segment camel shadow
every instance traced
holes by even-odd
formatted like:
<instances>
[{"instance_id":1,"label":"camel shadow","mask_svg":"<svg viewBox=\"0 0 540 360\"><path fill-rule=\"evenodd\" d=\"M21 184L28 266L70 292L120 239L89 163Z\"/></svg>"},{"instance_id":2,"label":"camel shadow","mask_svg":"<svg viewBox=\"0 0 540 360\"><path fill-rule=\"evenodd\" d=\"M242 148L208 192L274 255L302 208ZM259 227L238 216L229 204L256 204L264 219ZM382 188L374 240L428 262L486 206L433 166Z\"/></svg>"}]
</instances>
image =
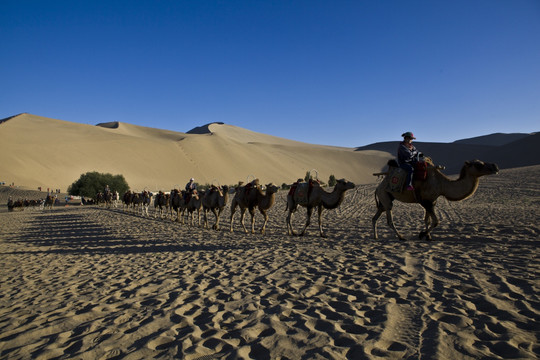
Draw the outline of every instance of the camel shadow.
<instances>
[{"instance_id":1,"label":"camel shadow","mask_svg":"<svg viewBox=\"0 0 540 360\"><path fill-rule=\"evenodd\" d=\"M16 237L8 242L20 245L21 250L7 251L2 254L112 254L131 254L173 252L230 250L248 248L248 244L222 244L209 242L185 241L180 241L174 238L159 237L147 238L136 235L129 231L115 231L111 228L107 228L94 221L83 213L75 213L68 210L59 209L51 216L42 216L34 218L27 222L28 226L18 232Z\"/></svg>"}]
</instances>

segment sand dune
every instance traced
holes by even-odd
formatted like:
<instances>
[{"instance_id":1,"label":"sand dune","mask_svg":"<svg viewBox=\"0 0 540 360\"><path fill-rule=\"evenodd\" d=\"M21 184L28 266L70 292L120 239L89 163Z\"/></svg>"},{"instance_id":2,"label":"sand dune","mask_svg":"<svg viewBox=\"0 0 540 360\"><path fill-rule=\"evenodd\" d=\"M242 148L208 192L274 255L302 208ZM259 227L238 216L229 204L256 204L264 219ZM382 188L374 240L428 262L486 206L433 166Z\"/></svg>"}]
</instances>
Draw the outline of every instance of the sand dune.
<instances>
[{"instance_id":1,"label":"sand dune","mask_svg":"<svg viewBox=\"0 0 540 360\"><path fill-rule=\"evenodd\" d=\"M538 253L540 228L540 166L501 171L499 175L482 178L477 194L462 202L439 201L437 212L442 220L431 242L413 240L422 227L422 209L397 203L394 212L396 225L412 240L400 243L382 220L379 226L380 241L371 239L371 217L375 211L373 199L374 184L362 185L347 193L341 208L323 213L324 222L329 238L320 238L315 223L310 226L306 237L285 236L284 192L279 192L276 205L272 208L266 236L240 233L237 217L234 232L207 230L112 209L78 206L56 207L51 211L0 212L1 293L0 300L0 355L1 359L55 358L116 359L182 358L191 359L333 359L422 358L455 359L504 358L535 359L540 357L538 334L540 318L540 261ZM13 188L0 193L0 202L4 204L8 193L17 194ZM294 218L298 227L304 218L303 211ZM222 219L228 219L229 206Z\"/></svg>"},{"instance_id":2,"label":"sand dune","mask_svg":"<svg viewBox=\"0 0 540 360\"><path fill-rule=\"evenodd\" d=\"M379 151L358 152L353 149L308 144L262 134L224 124L211 124L193 133L181 133L114 122L93 126L46 118L23 113L0 124L0 181L34 188L38 187L64 190L84 173L91 171L116 174L122 174L133 189L169 190L174 187L183 186L191 176L201 183L233 184L254 176L277 184L290 183L315 168L321 180L327 182L330 175L360 183L367 183L373 180L371 174L384 166L390 155Z\"/></svg>"}]
</instances>

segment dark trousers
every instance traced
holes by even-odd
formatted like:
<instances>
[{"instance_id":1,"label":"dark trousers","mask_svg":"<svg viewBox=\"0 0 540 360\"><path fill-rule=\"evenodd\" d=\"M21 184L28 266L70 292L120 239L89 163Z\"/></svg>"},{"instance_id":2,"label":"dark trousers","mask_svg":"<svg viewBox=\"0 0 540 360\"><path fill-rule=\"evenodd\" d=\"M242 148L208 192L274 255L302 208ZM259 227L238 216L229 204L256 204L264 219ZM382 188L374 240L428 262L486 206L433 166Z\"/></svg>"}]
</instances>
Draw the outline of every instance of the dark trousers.
<instances>
[{"instance_id":1,"label":"dark trousers","mask_svg":"<svg viewBox=\"0 0 540 360\"><path fill-rule=\"evenodd\" d=\"M407 173L406 184L406 186L412 186L412 180L414 169L413 165L410 163L401 163L400 166L400 168L404 169Z\"/></svg>"}]
</instances>

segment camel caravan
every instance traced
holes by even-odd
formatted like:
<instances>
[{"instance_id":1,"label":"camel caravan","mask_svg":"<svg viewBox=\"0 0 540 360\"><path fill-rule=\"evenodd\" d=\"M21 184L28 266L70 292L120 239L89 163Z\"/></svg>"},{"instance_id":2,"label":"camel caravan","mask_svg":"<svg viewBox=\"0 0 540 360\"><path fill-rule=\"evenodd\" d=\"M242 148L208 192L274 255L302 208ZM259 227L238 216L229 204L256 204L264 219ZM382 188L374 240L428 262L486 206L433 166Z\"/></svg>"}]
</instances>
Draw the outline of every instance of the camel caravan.
<instances>
[{"instance_id":1,"label":"camel caravan","mask_svg":"<svg viewBox=\"0 0 540 360\"><path fill-rule=\"evenodd\" d=\"M38 209L43 210L45 201L44 199L33 200L25 199L21 199L13 200L11 196L10 198L9 196L7 206L8 207L8 211L21 211L29 208L34 209Z\"/></svg>"},{"instance_id":2,"label":"camel caravan","mask_svg":"<svg viewBox=\"0 0 540 360\"><path fill-rule=\"evenodd\" d=\"M268 212L275 204L279 187L271 183L262 186L257 178L246 183L240 182L234 187L213 185L203 191L173 189L169 192L160 191L154 194L146 189L141 192L128 190L121 198L118 193L111 191L97 194L96 203L109 209L118 207L121 200L123 211L150 218L150 210L153 204L153 218L168 219L183 224L220 230L220 218L231 197L229 231L233 233L236 213L240 210L240 224L244 233L255 233L255 217L258 209L263 218L263 223L258 232L265 235L268 221ZM435 211L437 199L441 196L450 201L459 201L471 198L478 188L480 177L499 173L497 164L483 162L479 160L467 161L463 164L458 179L452 179L441 172L445 167L436 165L427 157L419 161L411 179L413 187L406 186L406 173L394 158L388 161L387 170L373 175L383 178L374 192L376 211L372 219L373 238L378 240L377 223L382 214L386 213L387 224L399 240L406 239L397 229L392 216L393 203L395 200L409 204L419 204L424 210L424 229L418 235L419 239L432 240L432 232L440 223ZM322 213L324 209L336 209L343 203L346 191L356 188L355 184L344 179L336 180L335 186L328 192L316 178L307 180L299 179L290 186L286 197L285 220L287 234L293 236L303 236L310 224L313 211L317 209L318 228L320 237L326 237L322 222ZM57 200L55 195L50 194L43 200L13 200L10 196L7 206L9 211L23 210L27 208L52 209ZM293 216L300 206L306 208L306 219L299 233L293 228ZM250 227L246 229L245 220L246 210L250 215ZM210 211L213 215L213 224L209 221ZM204 220L201 226L201 214Z\"/></svg>"},{"instance_id":3,"label":"camel caravan","mask_svg":"<svg viewBox=\"0 0 540 360\"><path fill-rule=\"evenodd\" d=\"M262 186L257 178L245 184L240 182L234 187L213 185L203 192L173 189L169 192L159 191L154 195L146 190L142 192L127 191L123 197L124 211L148 217L152 201L154 206L154 218L167 219L183 224L220 230L220 217L231 196L229 231L233 232L236 212L240 211L240 224L244 233L255 233L255 217L258 209L263 218L263 223L258 232L265 235L268 219L268 212L274 205L279 187L271 183ZM445 167L434 165L430 158L424 158L424 162L414 176L414 191L406 189L405 182L406 175L394 158L387 163L387 171L372 174L383 178L375 190L376 212L372 219L373 238L378 240L377 221L385 211L388 225L400 240L405 240L395 226L392 215L393 200L411 204L419 204L424 208L425 214L424 219L425 229L418 234L419 239L432 240L432 230L440 223L434 209L438 198L442 196L451 201L460 201L471 197L478 188L480 177L499 173L498 165L475 160L465 162L457 179L453 180L441 172ZM288 236L303 236L311 222L313 211L317 209L318 230L321 237L326 237L322 222L322 213L324 209L336 209L343 203L346 191L356 188L355 184L344 179L336 180L336 185L328 192L316 178L307 181L299 179L291 185L286 198L286 212L285 223ZM306 208L306 219L300 232L295 231L293 224L293 216L300 206ZM250 227L246 229L245 220L246 210L250 215ZM208 216L211 211L214 221L210 227ZM204 220L201 226L201 214Z\"/></svg>"}]
</instances>

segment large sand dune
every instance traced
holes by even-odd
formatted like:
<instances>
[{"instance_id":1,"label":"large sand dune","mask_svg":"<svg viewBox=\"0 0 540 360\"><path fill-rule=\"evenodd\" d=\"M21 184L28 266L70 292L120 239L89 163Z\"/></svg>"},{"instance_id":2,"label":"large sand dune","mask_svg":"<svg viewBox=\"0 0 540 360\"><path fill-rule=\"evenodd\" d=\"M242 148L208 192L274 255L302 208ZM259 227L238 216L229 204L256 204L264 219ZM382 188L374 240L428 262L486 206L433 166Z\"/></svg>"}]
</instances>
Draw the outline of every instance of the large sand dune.
<instances>
[{"instance_id":1,"label":"large sand dune","mask_svg":"<svg viewBox=\"0 0 540 360\"><path fill-rule=\"evenodd\" d=\"M329 238L320 238L314 223L303 238L285 236L285 192L279 192L276 205L272 208L266 236L240 233L237 217L234 232L209 230L94 206L59 206L47 211L0 212L0 286L0 359L58 358L105 359L380 359L539 359L540 287L539 235L540 231L540 166L507 170L481 179L477 194L461 203L440 199L437 209L441 222L431 242L413 240L423 226L421 207L396 203L394 221L410 241L397 241L382 219L380 225L380 240L372 240L371 218L375 210L373 195L375 184L362 185L348 192L340 209L324 212L324 222ZM6 187L0 194L0 203L5 204L6 196L28 195ZM304 219L303 212L295 217L297 227ZM89 126L88 134L102 132ZM228 205L223 218L227 222L230 209Z\"/></svg>"},{"instance_id":2,"label":"large sand dune","mask_svg":"<svg viewBox=\"0 0 540 360\"><path fill-rule=\"evenodd\" d=\"M114 122L92 126L26 114L22 114L0 123L0 181L33 188L39 187L65 190L84 173L91 171L123 175L132 189L169 190L174 187L183 186L191 176L201 183L234 184L254 176L276 184L291 183L313 169L317 170L319 178L326 182L331 175L358 183L367 183L373 180L371 174L384 166L390 155L379 151L358 152L351 148L343 148L303 143L258 133L229 125L216 123L199 128L191 133L181 133Z\"/></svg>"}]
</instances>

